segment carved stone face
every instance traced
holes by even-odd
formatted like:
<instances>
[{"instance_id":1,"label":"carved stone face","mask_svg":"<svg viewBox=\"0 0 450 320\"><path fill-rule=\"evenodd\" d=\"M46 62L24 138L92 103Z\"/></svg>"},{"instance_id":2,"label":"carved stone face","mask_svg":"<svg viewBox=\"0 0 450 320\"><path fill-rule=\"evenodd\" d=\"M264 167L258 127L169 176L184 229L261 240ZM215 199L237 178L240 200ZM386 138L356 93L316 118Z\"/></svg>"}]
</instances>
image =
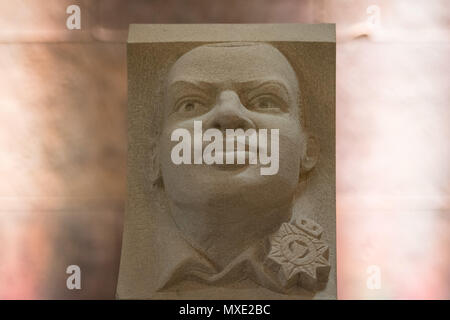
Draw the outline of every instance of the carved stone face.
<instances>
[{"instance_id":1,"label":"carved stone face","mask_svg":"<svg viewBox=\"0 0 450 320\"><path fill-rule=\"evenodd\" d=\"M285 57L275 48L267 44L241 44L236 45L232 44L208 45L195 48L179 58L170 70L166 85L166 91L164 123L160 139L160 161L165 190L170 200L180 207L192 210L201 210L228 207L233 206L253 212L275 208L291 203L299 178L301 156L305 147L306 136L299 121L299 89L295 72ZM261 164L229 165L186 164L176 165L171 161L171 149L178 143L171 140L171 133L178 128L185 128L194 135L194 120L202 121L203 129L216 128L221 130L241 128L245 130L251 128L258 129L279 129L279 169L276 175L261 175L260 169ZM230 217L219 217L224 221L235 219L230 211Z\"/></svg>"}]
</instances>

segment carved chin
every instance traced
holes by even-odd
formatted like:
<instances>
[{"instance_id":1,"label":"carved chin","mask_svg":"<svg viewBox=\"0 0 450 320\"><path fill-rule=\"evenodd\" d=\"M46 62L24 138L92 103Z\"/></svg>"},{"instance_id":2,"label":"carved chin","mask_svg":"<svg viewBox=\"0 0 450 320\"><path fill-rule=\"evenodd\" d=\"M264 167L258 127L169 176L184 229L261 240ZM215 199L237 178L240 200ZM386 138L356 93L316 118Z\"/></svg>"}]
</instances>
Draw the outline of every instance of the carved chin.
<instances>
[{"instance_id":1,"label":"carved chin","mask_svg":"<svg viewBox=\"0 0 450 320\"><path fill-rule=\"evenodd\" d=\"M168 185L165 180L166 191L171 200L181 207L186 206L190 207L203 206L217 209L234 208L242 210L265 209L280 207L291 204L296 185L277 176L261 176L247 171L259 171L256 169L247 168L238 175L233 175L229 172L226 178L219 178L213 175L206 175L202 177L196 174L194 181L184 184L179 184L176 182ZM220 172L220 175L228 173L226 172Z\"/></svg>"}]
</instances>

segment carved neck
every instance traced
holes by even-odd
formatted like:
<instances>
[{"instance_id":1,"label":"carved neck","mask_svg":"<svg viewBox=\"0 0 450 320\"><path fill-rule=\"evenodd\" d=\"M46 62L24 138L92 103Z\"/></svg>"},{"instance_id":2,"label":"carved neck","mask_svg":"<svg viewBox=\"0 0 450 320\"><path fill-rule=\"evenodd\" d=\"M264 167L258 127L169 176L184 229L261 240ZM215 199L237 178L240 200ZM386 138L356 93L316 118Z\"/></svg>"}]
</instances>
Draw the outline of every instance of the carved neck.
<instances>
[{"instance_id":1,"label":"carved neck","mask_svg":"<svg viewBox=\"0 0 450 320\"><path fill-rule=\"evenodd\" d=\"M171 213L176 225L188 242L195 248L201 252L220 269L224 268L228 264L248 247L278 229L281 223L289 220L292 212L292 208L291 204L278 208L265 211L251 212L248 211L236 212L240 209L232 208L217 210L196 210L182 209L172 202L171 207ZM219 218L228 216L240 217L234 221L221 222Z\"/></svg>"}]
</instances>

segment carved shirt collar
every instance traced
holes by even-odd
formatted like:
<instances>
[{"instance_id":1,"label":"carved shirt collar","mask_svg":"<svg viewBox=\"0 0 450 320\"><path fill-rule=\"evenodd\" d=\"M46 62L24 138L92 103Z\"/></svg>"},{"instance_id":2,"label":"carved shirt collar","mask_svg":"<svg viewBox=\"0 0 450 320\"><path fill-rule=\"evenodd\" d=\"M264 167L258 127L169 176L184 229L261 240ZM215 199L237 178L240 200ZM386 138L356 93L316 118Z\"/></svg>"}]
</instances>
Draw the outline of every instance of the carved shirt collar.
<instances>
[{"instance_id":1,"label":"carved shirt collar","mask_svg":"<svg viewBox=\"0 0 450 320\"><path fill-rule=\"evenodd\" d=\"M185 254L181 257L172 261L164 271L158 291L165 291L186 280L196 281L207 285L220 286L248 279L259 285L276 292L283 293L294 286L313 291L319 283L327 279L330 268L328 260L328 246L321 238L323 230L318 224L308 218L300 218L290 223L283 223L278 231L266 238L259 241L245 250L220 271L198 251L187 244L183 249ZM186 250L191 251L186 255Z\"/></svg>"}]
</instances>

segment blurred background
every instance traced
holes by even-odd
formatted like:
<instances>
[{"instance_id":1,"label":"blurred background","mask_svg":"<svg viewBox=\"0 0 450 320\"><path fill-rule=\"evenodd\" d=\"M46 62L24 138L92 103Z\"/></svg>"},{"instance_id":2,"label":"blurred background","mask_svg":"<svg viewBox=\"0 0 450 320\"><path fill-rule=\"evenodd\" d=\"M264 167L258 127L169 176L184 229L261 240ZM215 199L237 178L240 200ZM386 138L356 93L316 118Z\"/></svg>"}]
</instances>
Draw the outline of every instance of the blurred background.
<instances>
[{"instance_id":1,"label":"blurred background","mask_svg":"<svg viewBox=\"0 0 450 320\"><path fill-rule=\"evenodd\" d=\"M85 1L45 0L0 1L0 299L114 299L119 262L126 191L126 118L127 98L126 75L126 39L128 23L319 23L323 22L336 23L337 31L337 174L337 220L338 298L343 299L450 299L450 49L450 2L446 0L248 0L244 1L190 0L97 0ZM68 290L66 268L73 264L81 266L81 290ZM68 29L67 21L74 11L65 12L70 4L80 7L81 29Z\"/></svg>"}]
</instances>

